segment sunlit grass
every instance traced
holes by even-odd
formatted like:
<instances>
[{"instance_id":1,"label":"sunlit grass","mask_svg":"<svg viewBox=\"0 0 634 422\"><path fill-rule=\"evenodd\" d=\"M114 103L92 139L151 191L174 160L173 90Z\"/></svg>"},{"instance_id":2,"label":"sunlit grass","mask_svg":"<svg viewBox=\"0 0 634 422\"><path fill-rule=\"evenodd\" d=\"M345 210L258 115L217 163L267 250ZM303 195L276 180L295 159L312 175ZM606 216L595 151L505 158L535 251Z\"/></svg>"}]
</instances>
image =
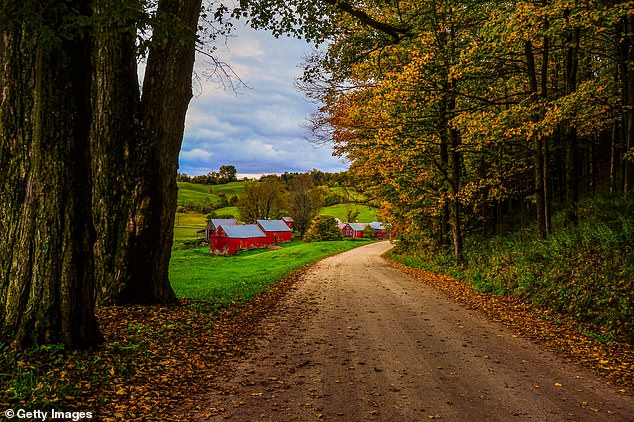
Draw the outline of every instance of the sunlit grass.
<instances>
[{"instance_id":1,"label":"sunlit grass","mask_svg":"<svg viewBox=\"0 0 634 422\"><path fill-rule=\"evenodd\" d=\"M355 241L310 242L293 242L280 249L272 250L266 249L244 252L234 256L222 256L210 255L208 247L192 248L174 247L170 264L170 280L178 297L207 300L220 307L229 303L245 301L265 290L267 286L301 268L325 257L355 248L367 243Z\"/></svg>"}]
</instances>

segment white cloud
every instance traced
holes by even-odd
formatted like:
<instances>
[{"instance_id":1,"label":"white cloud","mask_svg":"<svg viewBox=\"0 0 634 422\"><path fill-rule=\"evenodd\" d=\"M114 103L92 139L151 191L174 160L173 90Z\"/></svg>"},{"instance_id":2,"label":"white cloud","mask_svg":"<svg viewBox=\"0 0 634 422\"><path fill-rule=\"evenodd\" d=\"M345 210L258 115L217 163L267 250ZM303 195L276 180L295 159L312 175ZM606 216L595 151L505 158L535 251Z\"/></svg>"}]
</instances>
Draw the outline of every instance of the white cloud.
<instances>
[{"instance_id":1,"label":"white cloud","mask_svg":"<svg viewBox=\"0 0 634 422\"><path fill-rule=\"evenodd\" d=\"M200 148L195 148L191 150L181 150L180 157L185 160L195 162L203 162L208 161L212 158L214 154L210 152Z\"/></svg>"},{"instance_id":2,"label":"white cloud","mask_svg":"<svg viewBox=\"0 0 634 422\"><path fill-rule=\"evenodd\" d=\"M199 87L200 93L192 99L187 117L182 151L180 155L180 171L191 175L204 174L223 165L235 165L240 174L264 174L307 171L315 168L326 171L342 171L348 166L331 155L331 149L327 147L317 148L305 140L306 134L302 125L306 116L315 111L316 106L305 101L303 95L294 88L294 78L301 74L300 64L303 56L311 50L303 41L287 38L276 39L264 32L258 32L248 29L238 29L237 37L228 39L227 46L221 46L217 51L219 59L230 64L235 71L249 88L241 88L237 94L230 89L219 89L217 83L201 78ZM202 74L203 61L197 62L198 74Z\"/></svg>"}]
</instances>

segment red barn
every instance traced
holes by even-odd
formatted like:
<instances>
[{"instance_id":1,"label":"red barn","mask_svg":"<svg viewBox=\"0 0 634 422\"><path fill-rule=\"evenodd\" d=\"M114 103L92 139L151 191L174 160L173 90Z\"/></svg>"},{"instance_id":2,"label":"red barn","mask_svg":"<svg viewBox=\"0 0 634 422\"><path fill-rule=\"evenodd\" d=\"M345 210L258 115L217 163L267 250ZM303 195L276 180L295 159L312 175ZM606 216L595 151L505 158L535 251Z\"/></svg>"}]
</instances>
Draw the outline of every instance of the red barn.
<instances>
[{"instance_id":1,"label":"red barn","mask_svg":"<svg viewBox=\"0 0 634 422\"><path fill-rule=\"evenodd\" d=\"M290 242L292 239L292 229L288 227L285 221L281 220L257 220L257 224L260 228L266 235L267 241L271 244L275 243L275 244L279 243Z\"/></svg>"},{"instance_id":2,"label":"red barn","mask_svg":"<svg viewBox=\"0 0 634 422\"><path fill-rule=\"evenodd\" d=\"M248 225L219 225L211 235L210 240L210 252L213 254L223 254L230 255L234 254L236 250L244 249L248 250L266 247L269 243L265 234L258 225L252 224Z\"/></svg>"},{"instance_id":3,"label":"red barn","mask_svg":"<svg viewBox=\"0 0 634 422\"><path fill-rule=\"evenodd\" d=\"M370 225L375 231L375 238L378 239L388 239L392 238L392 234L389 232L388 227L384 226L383 223L379 222L374 222L370 223Z\"/></svg>"},{"instance_id":4,"label":"red barn","mask_svg":"<svg viewBox=\"0 0 634 422\"><path fill-rule=\"evenodd\" d=\"M282 217L282 219L281 219L291 230L293 229L293 225L294 221L291 217Z\"/></svg>"},{"instance_id":5,"label":"red barn","mask_svg":"<svg viewBox=\"0 0 634 422\"><path fill-rule=\"evenodd\" d=\"M357 238L363 238L363 232L365 228L368 224L364 223L346 223L342 228L342 233L344 237Z\"/></svg>"}]
</instances>

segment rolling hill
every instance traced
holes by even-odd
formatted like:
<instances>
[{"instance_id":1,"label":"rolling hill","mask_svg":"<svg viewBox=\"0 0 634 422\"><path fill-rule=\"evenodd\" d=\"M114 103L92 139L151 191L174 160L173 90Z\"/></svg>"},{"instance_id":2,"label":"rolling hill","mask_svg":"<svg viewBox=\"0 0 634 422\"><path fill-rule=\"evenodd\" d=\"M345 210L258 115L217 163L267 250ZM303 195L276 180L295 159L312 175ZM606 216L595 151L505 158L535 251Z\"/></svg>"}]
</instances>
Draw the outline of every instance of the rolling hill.
<instances>
[{"instance_id":1,"label":"rolling hill","mask_svg":"<svg viewBox=\"0 0 634 422\"><path fill-rule=\"evenodd\" d=\"M243 192L246 182L233 182L221 185L204 185L185 182L178 182L178 203L191 210L186 212L180 212L176 214L174 240L179 241L196 239L197 231L206 227L206 215L199 211L192 211L193 208L200 208L204 205L211 204L217 205L220 201L220 195L225 194L229 199L233 196L238 196ZM346 221L348 210L358 211L359 215L353 220L367 223L377 219L377 208L370 206L349 202L322 208L321 214L331 215L338 218L342 221ZM330 188L344 198L349 198L353 201L361 201L366 199L352 188ZM216 215L231 215L239 220L239 213L236 206L215 209Z\"/></svg>"}]
</instances>

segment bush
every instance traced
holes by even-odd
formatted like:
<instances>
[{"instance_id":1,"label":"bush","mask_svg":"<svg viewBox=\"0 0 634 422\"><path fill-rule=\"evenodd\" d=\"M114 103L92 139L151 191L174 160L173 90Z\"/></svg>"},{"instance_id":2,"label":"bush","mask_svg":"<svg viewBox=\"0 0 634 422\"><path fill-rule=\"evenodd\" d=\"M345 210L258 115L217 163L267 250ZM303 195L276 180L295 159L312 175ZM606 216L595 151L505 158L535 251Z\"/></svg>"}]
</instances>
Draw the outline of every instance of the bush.
<instances>
[{"instance_id":1,"label":"bush","mask_svg":"<svg viewBox=\"0 0 634 422\"><path fill-rule=\"evenodd\" d=\"M374 239L375 235L375 230L369 225L365 227L363 231L363 237L367 239Z\"/></svg>"},{"instance_id":2,"label":"bush","mask_svg":"<svg viewBox=\"0 0 634 422\"><path fill-rule=\"evenodd\" d=\"M305 236L304 240L308 242L320 241L342 240L342 231L338 228L337 223L334 217L329 215L319 215L314 218Z\"/></svg>"}]
</instances>

